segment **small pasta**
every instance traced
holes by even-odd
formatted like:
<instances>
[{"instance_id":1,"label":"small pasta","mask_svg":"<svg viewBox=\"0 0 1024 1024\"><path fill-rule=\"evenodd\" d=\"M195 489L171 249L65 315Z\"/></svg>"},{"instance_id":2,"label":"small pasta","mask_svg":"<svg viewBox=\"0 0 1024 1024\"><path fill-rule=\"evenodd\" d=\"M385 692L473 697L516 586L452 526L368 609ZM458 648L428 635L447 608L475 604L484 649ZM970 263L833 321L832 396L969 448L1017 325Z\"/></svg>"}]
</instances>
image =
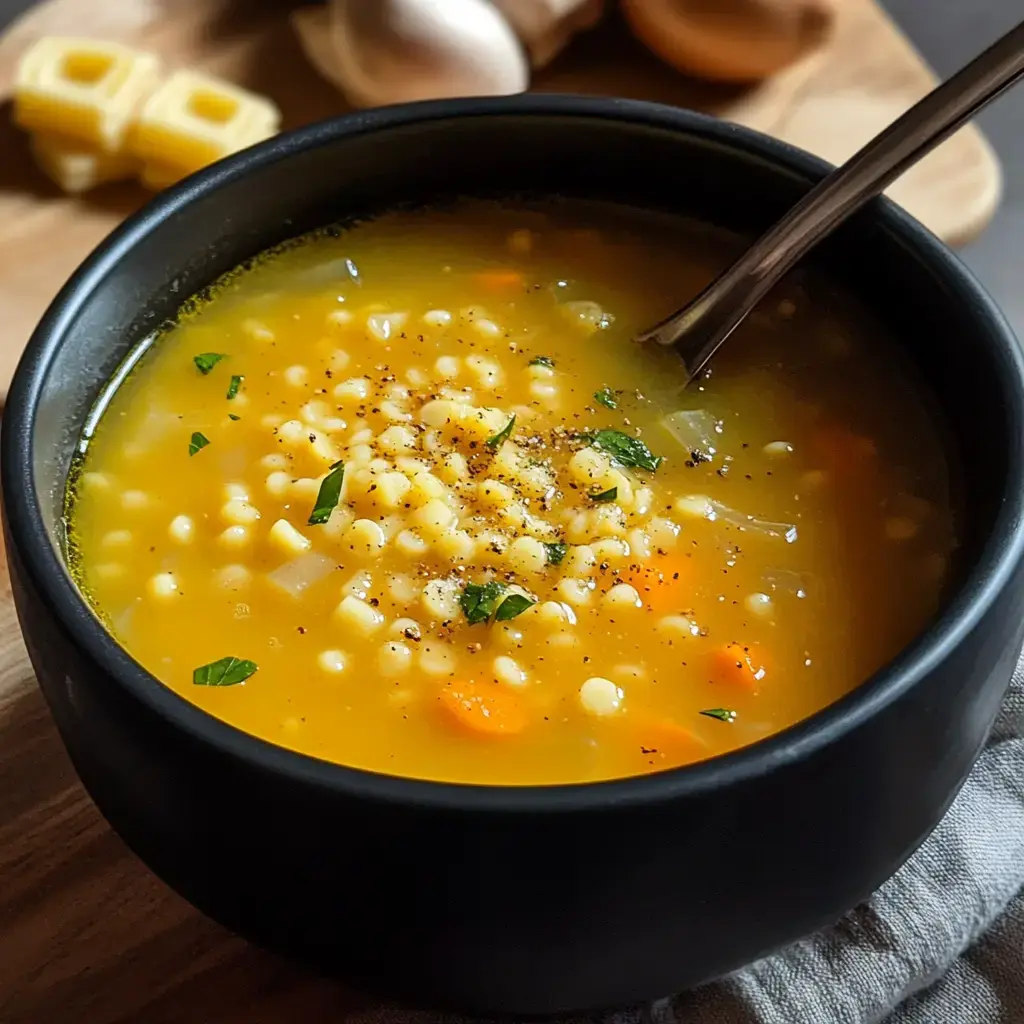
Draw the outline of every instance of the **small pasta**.
<instances>
[{"instance_id":1,"label":"small pasta","mask_svg":"<svg viewBox=\"0 0 1024 1024\"><path fill-rule=\"evenodd\" d=\"M377 632L384 624L385 620L383 614L366 603L351 596L345 596L335 610L335 618L356 636L367 636Z\"/></svg>"},{"instance_id":2,"label":"small pasta","mask_svg":"<svg viewBox=\"0 0 1024 1024\"><path fill-rule=\"evenodd\" d=\"M268 538L283 553L291 555L300 554L308 550L311 546L311 541L300 532L286 520L282 518L276 521L269 531Z\"/></svg>"},{"instance_id":3,"label":"small pasta","mask_svg":"<svg viewBox=\"0 0 1024 1024\"><path fill-rule=\"evenodd\" d=\"M129 654L172 689L224 721L304 753L383 774L496 785L577 783L656 771L717 755L811 715L851 690L872 667L886 664L938 607L953 574L956 534L945 486L959 476L930 432L927 411L872 337L862 339L838 289L819 316L815 268L745 323L747 355L721 361L689 387L679 360L629 339L660 316L669 284L711 279L728 243L690 227L566 201L555 206L457 202L440 209L402 210L285 245L234 274L170 327L114 394L69 481L69 550L76 581Z\"/></svg>"},{"instance_id":4,"label":"small pasta","mask_svg":"<svg viewBox=\"0 0 1024 1024\"><path fill-rule=\"evenodd\" d=\"M386 642L379 648L377 663L378 670L386 677L391 677L401 675L409 671L412 666L413 654L408 644L395 640Z\"/></svg>"},{"instance_id":5,"label":"small pasta","mask_svg":"<svg viewBox=\"0 0 1024 1024\"><path fill-rule=\"evenodd\" d=\"M421 599L423 608L429 617L436 620L451 621L457 618L460 610L459 599L459 589L454 580L446 578L432 580L426 584Z\"/></svg>"}]
</instances>

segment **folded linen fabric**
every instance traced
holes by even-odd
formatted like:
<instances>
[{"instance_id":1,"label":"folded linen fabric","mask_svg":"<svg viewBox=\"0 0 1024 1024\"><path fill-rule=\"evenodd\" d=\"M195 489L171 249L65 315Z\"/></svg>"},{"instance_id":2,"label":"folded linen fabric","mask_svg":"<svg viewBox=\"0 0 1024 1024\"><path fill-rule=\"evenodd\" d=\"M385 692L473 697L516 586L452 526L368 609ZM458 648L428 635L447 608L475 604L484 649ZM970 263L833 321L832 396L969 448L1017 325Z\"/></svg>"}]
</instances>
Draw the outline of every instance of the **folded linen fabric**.
<instances>
[{"instance_id":1,"label":"folded linen fabric","mask_svg":"<svg viewBox=\"0 0 1024 1024\"><path fill-rule=\"evenodd\" d=\"M653 1008L647 1016L657 1024L994 1024L1024 1019L1024 663L1022 659L984 753L945 818L913 857L864 904L832 927L710 985Z\"/></svg>"},{"instance_id":2,"label":"folded linen fabric","mask_svg":"<svg viewBox=\"0 0 1024 1024\"><path fill-rule=\"evenodd\" d=\"M561 1024L997 1024L1024 1021L1024 661L1022 657L991 736L970 777L941 823L909 861L866 902L835 924L725 978L688 993L629 1011L565 1020ZM382 1007L348 1017L347 1024L472 1024L463 1018Z\"/></svg>"}]
</instances>

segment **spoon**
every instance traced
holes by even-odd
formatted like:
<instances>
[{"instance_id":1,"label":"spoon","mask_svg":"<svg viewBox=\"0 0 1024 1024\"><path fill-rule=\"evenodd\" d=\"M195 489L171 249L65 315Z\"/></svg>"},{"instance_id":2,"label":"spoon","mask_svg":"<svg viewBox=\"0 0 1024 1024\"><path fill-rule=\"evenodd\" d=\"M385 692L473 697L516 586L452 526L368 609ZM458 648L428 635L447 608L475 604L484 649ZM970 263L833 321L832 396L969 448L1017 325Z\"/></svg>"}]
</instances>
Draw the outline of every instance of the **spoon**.
<instances>
[{"instance_id":1,"label":"spoon","mask_svg":"<svg viewBox=\"0 0 1024 1024\"><path fill-rule=\"evenodd\" d=\"M757 303L805 253L889 184L963 125L967 120L1024 76L1024 21L946 81L931 92L814 187L734 263L689 303L635 338L674 347L682 358L689 384Z\"/></svg>"}]
</instances>

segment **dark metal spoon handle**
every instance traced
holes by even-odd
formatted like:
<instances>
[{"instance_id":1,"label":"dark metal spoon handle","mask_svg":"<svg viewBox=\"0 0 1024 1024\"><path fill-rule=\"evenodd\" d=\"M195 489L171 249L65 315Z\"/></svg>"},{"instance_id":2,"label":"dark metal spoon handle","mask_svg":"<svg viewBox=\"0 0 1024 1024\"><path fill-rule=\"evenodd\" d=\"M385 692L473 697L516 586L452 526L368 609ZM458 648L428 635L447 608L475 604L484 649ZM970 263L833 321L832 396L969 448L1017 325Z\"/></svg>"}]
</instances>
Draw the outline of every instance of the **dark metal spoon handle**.
<instances>
[{"instance_id":1,"label":"dark metal spoon handle","mask_svg":"<svg viewBox=\"0 0 1024 1024\"><path fill-rule=\"evenodd\" d=\"M812 247L860 207L959 128L977 112L1024 76L1024 21L951 78L939 86L813 188L787 214L754 243L747 252L690 303L636 338L677 348L691 380L764 295Z\"/></svg>"}]
</instances>

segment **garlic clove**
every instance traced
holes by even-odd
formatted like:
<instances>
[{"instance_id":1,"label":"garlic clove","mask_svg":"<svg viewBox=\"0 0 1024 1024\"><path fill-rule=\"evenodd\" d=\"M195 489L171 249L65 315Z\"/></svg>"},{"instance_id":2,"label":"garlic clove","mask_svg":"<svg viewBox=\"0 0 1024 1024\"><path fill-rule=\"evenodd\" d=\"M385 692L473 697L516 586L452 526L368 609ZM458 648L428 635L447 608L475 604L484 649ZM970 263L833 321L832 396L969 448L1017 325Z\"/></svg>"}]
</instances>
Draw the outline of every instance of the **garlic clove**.
<instances>
[{"instance_id":1,"label":"garlic clove","mask_svg":"<svg viewBox=\"0 0 1024 1024\"><path fill-rule=\"evenodd\" d=\"M567 44L574 34L596 26L604 13L605 0L492 0L493 4L501 11L529 52L533 66L539 68L549 63Z\"/></svg>"},{"instance_id":2,"label":"garlic clove","mask_svg":"<svg viewBox=\"0 0 1024 1024\"><path fill-rule=\"evenodd\" d=\"M324 76L339 86L353 105L374 106L425 99L479 95L502 95L525 91L529 83L529 65L522 46L504 16L486 0L329 0L325 25L310 18L292 19L309 59Z\"/></svg>"},{"instance_id":3,"label":"garlic clove","mask_svg":"<svg viewBox=\"0 0 1024 1024\"><path fill-rule=\"evenodd\" d=\"M345 83L336 62L334 48L330 40L329 29L330 19L325 7L302 7L293 11L290 16L290 22L306 57L320 75L341 91L345 91Z\"/></svg>"}]
</instances>

